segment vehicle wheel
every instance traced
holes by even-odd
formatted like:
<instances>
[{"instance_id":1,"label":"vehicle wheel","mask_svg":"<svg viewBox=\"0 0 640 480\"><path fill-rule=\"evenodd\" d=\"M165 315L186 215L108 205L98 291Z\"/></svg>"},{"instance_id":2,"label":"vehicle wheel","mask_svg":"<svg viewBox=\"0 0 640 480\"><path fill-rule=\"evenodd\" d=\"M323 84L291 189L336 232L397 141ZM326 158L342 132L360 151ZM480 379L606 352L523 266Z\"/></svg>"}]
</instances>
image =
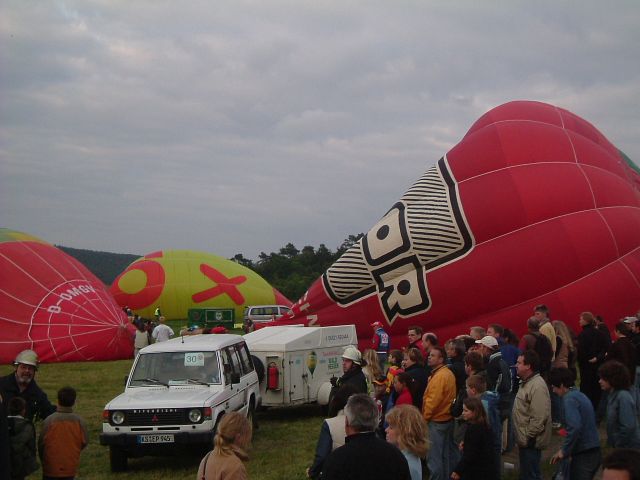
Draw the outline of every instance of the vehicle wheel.
<instances>
[{"instance_id":1,"label":"vehicle wheel","mask_svg":"<svg viewBox=\"0 0 640 480\"><path fill-rule=\"evenodd\" d=\"M251 425L253 430L257 429L258 427L255 412L254 400L252 399L250 402L247 413L247 418L249 421Z\"/></svg>"},{"instance_id":2,"label":"vehicle wheel","mask_svg":"<svg viewBox=\"0 0 640 480\"><path fill-rule=\"evenodd\" d=\"M257 356L253 355L251 355L252 360L255 368L259 383L262 383L265 377L265 368L262 362Z\"/></svg>"},{"instance_id":3,"label":"vehicle wheel","mask_svg":"<svg viewBox=\"0 0 640 480\"><path fill-rule=\"evenodd\" d=\"M121 472L127 470L127 456L126 452L122 449L114 446L110 446L110 467L112 472Z\"/></svg>"}]
</instances>

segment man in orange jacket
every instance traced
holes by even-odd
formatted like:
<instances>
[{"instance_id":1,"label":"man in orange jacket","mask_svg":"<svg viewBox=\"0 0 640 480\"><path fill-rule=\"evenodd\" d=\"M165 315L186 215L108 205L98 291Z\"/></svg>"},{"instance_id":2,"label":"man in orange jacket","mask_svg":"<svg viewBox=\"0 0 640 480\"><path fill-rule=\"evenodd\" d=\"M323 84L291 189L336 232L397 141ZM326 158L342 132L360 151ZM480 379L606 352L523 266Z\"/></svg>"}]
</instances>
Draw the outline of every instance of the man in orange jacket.
<instances>
[{"instance_id":1,"label":"man in orange jacket","mask_svg":"<svg viewBox=\"0 0 640 480\"><path fill-rule=\"evenodd\" d=\"M428 364L432 370L423 398L422 414L428 424L429 436L431 443L427 461L432 480L445 480L449 478L459 459L459 453L453 439L453 418L450 412L451 405L456 396L456 382L454 374L446 367L446 354L444 348L440 346L434 346L429 353Z\"/></svg>"}]
</instances>

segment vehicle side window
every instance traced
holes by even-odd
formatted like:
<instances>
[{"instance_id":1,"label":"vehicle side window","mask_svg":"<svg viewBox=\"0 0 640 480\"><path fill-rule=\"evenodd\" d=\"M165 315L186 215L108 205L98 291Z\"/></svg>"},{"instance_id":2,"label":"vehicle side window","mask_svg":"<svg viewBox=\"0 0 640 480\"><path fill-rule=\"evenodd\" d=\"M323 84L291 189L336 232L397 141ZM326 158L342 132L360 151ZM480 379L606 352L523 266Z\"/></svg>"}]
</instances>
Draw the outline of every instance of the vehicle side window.
<instances>
[{"instance_id":1,"label":"vehicle side window","mask_svg":"<svg viewBox=\"0 0 640 480\"><path fill-rule=\"evenodd\" d=\"M277 307L270 307L265 309L265 314L270 315L276 315L278 314L277 309Z\"/></svg>"},{"instance_id":2,"label":"vehicle side window","mask_svg":"<svg viewBox=\"0 0 640 480\"><path fill-rule=\"evenodd\" d=\"M224 379L226 385L230 384L231 380L231 374L233 370L233 364L230 357L227 349L220 350L220 355L222 360Z\"/></svg>"},{"instance_id":3,"label":"vehicle side window","mask_svg":"<svg viewBox=\"0 0 640 480\"><path fill-rule=\"evenodd\" d=\"M280 311L281 315L285 315L292 311L291 310L291 309L287 307L280 307Z\"/></svg>"},{"instance_id":4,"label":"vehicle side window","mask_svg":"<svg viewBox=\"0 0 640 480\"><path fill-rule=\"evenodd\" d=\"M230 372L234 372L241 376L242 376L242 369L238 355L235 346L225 347L224 352L225 352L224 356L227 356L229 359ZM225 366L225 372L228 370Z\"/></svg>"},{"instance_id":5,"label":"vehicle side window","mask_svg":"<svg viewBox=\"0 0 640 480\"><path fill-rule=\"evenodd\" d=\"M239 356L243 372L243 376L253 371L254 369L249 353L246 343L242 342L235 345Z\"/></svg>"}]
</instances>

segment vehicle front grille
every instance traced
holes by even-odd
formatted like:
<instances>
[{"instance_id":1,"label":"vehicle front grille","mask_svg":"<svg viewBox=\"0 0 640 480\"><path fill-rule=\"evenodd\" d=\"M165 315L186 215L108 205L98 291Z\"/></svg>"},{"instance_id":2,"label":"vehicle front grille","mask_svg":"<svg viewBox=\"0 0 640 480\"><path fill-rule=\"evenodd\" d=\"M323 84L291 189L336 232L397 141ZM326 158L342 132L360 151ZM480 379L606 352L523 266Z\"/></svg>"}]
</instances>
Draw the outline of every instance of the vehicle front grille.
<instances>
[{"instance_id":1,"label":"vehicle front grille","mask_svg":"<svg viewBox=\"0 0 640 480\"><path fill-rule=\"evenodd\" d=\"M189 423L186 417L186 413L183 409L167 408L161 408L159 409L146 409L130 410L125 412L125 420L124 424L131 426L145 426L168 425L177 425Z\"/></svg>"}]
</instances>

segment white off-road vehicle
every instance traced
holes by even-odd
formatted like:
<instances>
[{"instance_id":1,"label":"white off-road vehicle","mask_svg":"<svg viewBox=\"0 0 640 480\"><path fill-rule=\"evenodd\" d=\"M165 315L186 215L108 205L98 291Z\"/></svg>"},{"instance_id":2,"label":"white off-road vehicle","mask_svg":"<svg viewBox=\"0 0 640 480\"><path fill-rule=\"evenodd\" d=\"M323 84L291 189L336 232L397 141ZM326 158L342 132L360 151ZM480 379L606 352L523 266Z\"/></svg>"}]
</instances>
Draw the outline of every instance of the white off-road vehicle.
<instances>
[{"instance_id":1,"label":"white off-road vehicle","mask_svg":"<svg viewBox=\"0 0 640 480\"><path fill-rule=\"evenodd\" d=\"M128 457L151 455L163 455L176 450L181 446L190 449L194 447L211 448L217 425L222 416L229 411L243 412L252 422L255 409L260 400L258 379L249 350L243 338L236 335L212 335L207 334L179 338L151 345L142 349L135 360L126 382L125 391L107 404L103 413L103 430L99 442L110 447L110 464L112 472L126 470Z\"/></svg>"}]
</instances>

